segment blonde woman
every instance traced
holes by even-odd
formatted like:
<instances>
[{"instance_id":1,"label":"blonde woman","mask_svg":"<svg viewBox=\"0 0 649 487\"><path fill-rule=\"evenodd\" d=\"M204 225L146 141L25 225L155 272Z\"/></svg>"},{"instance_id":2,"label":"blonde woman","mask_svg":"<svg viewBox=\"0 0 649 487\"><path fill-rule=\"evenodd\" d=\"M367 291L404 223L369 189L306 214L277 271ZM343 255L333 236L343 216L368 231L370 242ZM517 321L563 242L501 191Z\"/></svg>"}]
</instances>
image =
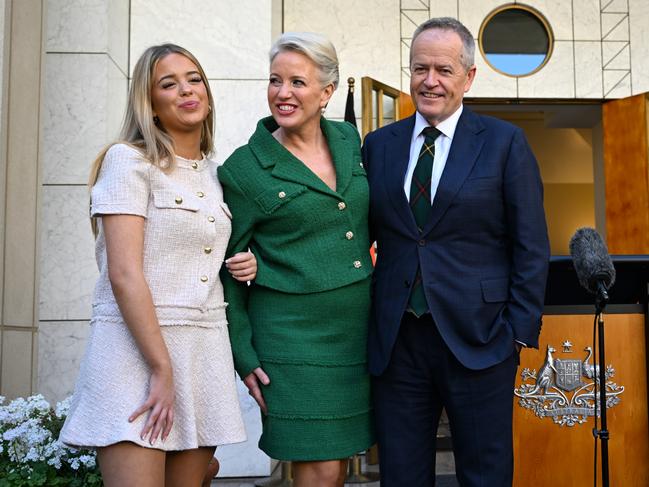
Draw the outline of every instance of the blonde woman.
<instances>
[{"instance_id":1,"label":"blonde woman","mask_svg":"<svg viewBox=\"0 0 649 487\"><path fill-rule=\"evenodd\" d=\"M100 153L91 176L91 214L96 224L96 253L100 274L94 295L91 331L69 415L60 436L66 444L96 447L105 486L199 486L216 445L244 441L245 434L237 398L222 288L219 275L231 229L229 211L222 198L222 190L215 176L216 164L205 157L212 152L213 100L203 69L193 55L179 46L168 44L147 48L135 66L121 140ZM225 263L236 279L244 281L254 278L257 263L250 253L239 253Z\"/></svg>"},{"instance_id":2,"label":"blonde woman","mask_svg":"<svg viewBox=\"0 0 649 487\"><path fill-rule=\"evenodd\" d=\"M373 444L369 376L367 371L366 346L372 266L368 228L369 190L361 159L359 134L351 124L326 120L322 114L339 82L338 60L334 46L320 34L306 33L284 33L271 48L267 97L271 116L260 120L247 145L236 150L218 170L226 200L235 213L230 251L252 248L259 261L259 272L253 286L246 286L224 277L235 363L240 376L263 411L263 432L259 445L272 458L292 461L295 487L341 487L344 483L347 457Z\"/></svg>"}]
</instances>

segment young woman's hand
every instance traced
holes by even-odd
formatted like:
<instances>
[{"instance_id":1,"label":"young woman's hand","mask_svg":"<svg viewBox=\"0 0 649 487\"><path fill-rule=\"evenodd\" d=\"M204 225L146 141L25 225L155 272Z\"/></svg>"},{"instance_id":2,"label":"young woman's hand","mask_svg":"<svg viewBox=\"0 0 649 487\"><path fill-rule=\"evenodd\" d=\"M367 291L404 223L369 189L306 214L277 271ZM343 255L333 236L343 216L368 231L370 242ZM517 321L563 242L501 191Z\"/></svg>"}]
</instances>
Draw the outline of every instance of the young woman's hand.
<instances>
[{"instance_id":1,"label":"young woman's hand","mask_svg":"<svg viewBox=\"0 0 649 487\"><path fill-rule=\"evenodd\" d=\"M170 432L173 424L174 416L174 404L175 392L171 367L152 372L149 385L149 394L146 401L129 417L129 422L133 421L142 414L148 411L148 417L140 436L142 440L146 440L148 435L148 441L152 445L159 436L164 443Z\"/></svg>"}]
</instances>

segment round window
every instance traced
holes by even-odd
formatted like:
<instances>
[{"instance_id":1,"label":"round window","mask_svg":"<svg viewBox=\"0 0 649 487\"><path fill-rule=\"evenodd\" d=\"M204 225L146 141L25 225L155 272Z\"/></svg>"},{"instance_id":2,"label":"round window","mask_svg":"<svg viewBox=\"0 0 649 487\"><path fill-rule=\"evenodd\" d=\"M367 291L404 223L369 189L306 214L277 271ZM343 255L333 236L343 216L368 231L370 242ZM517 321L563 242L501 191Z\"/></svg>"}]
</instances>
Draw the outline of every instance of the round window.
<instances>
[{"instance_id":1,"label":"round window","mask_svg":"<svg viewBox=\"0 0 649 487\"><path fill-rule=\"evenodd\" d=\"M480 49L484 58L491 67L506 75L519 77L533 74L544 66L550 57L552 50L552 39L551 30L548 23L542 15L529 7L518 5L510 5L500 8L491 13L484 21L480 29L479 40Z\"/></svg>"}]
</instances>

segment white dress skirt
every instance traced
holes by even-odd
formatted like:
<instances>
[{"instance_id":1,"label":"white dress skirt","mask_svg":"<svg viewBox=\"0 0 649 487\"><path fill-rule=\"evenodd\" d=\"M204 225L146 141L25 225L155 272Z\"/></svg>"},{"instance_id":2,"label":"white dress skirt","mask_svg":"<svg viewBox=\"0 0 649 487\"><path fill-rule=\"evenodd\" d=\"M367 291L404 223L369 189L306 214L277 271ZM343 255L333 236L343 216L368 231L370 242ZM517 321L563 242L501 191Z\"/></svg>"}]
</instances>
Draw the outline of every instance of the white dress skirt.
<instances>
[{"instance_id":1,"label":"white dress skirt","mask_svg":"<svg viewBox=\"0 0 649 487\"><path fill-rule=\"evenodd\" d=\"M139 438L149 413L144 413L132 423L128 421L129 416L147 399L150 371L125 323L93 322L69 417L61 434L61 440L70 445L99 447L127 441L140 445L170 451L191 449L203 446L213 446L246 441L245 433L239 409L227 327L166 326L160 327L172 361L176 397L173 428L164 443L159 437L152 445Z\"/></svg>"},{"instance_id":2,"label":"white dress skirt","mask_svg":"<svg viewBox=\"0 0 649 487\"><path fill-rule=\"evenodd\" d=\"M100 219L96 247L96 257L100 273L95 289L90 334L68 416L60 434L60 440L72 446L101 447L125 441L167 451L195 449L245 441L246 435L239 405L221 281L219 275L231 229L231 216L222 198L222 190L216 178L216 164L209 160L192 161L179 158L173 171L163 171L144 160L138 150L123 144L116 144L108 151L92 193L91 215L99 217L112 214L126 214L144 217L143 271L153 300L160 329L171 359L175 390L174 421L170 434L164 442L159 438L152 444L139 438L150 411L145 412L132 423L127 420L146 400L149 392L150 370L121 315L113 294L108 274L105 240Z\"/></svg>"}]
</instances>

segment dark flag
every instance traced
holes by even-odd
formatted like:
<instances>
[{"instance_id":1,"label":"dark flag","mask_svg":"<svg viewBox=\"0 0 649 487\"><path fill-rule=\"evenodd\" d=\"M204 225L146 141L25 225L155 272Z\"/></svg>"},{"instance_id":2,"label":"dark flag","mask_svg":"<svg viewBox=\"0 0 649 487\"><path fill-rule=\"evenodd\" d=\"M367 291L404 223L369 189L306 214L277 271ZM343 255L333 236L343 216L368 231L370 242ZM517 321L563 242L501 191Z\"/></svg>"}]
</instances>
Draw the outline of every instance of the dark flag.
<instances>
[{"instance_id":1,"label":"dark flag","mask_svg":"<svg viewBox=\"0 0 649 487\"><path fill-rule=\"evenodd\" d=\"M354 89L355 79L352 77L348 77L348 91L346 103L345 110L344 120L351 123L356 127L356 118L354 108Z\"/></svg>"}]
</instances>

